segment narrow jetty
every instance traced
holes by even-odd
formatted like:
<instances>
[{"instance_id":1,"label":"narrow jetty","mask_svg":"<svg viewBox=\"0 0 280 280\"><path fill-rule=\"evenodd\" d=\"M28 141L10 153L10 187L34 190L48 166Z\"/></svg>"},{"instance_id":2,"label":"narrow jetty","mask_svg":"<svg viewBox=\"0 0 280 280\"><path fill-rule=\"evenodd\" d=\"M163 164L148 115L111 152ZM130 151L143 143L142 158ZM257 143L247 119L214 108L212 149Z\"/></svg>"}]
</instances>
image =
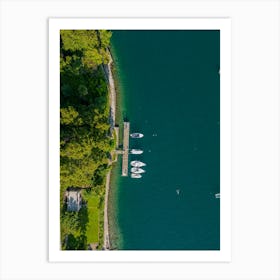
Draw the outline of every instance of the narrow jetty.
<instances>
[{"instance_id":1,"label":"narrow jetty","mask_svg":"<svg viewBox=\"0 0 280 280\"><path fill-rule=\"evenodd\" d=\"M122 176L128 176L128 166L129 148L129 139L130 127L130 123L128 122L124 122L123 137L123 147L122 164Z\"/></svg>"}]
</instances>

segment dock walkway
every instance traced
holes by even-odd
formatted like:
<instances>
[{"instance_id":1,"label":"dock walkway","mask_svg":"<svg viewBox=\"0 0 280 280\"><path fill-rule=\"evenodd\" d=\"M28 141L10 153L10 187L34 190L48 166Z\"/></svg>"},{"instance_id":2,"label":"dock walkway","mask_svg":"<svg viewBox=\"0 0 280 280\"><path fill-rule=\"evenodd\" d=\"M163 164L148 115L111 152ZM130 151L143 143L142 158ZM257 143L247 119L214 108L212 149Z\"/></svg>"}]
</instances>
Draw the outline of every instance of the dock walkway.
<instances>
[{"instance_id":1,"label":"dock walkway","mask_svg":"<svg viewBox=\"0 0 280 280\"><path fill-rule=\"evenodd\" d=\"M122 176L128 176L128 166L129 148L129 139L130 127L130 123L128 122L124 122L123 139L123 148L122 165Z\"/></svg>"}]
</instances>

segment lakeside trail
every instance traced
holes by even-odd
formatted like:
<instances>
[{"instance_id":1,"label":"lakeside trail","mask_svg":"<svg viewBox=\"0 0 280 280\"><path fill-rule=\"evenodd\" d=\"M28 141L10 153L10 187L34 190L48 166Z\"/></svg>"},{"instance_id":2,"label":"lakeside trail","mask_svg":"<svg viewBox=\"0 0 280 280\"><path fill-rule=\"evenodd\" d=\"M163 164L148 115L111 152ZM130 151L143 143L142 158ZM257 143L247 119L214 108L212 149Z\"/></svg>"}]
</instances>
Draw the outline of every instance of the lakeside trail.
<instances>
[{"instance_id":1,"label":"lakeside trail","mask_svg":"<svg viewBox=\"0 0 280 280\"><path fill-rule=\"evenodd\" d=\"M109 55L109 62L106 70L109 86L110 98L109 96L110 104L110 113L111 125L111 129L113 129L115 125L116 111L116 92L114 78L113 80L112 68L111 68L113 61L110 51L108 51Z\"/></svg>"},{"instance_id":2,"label":"lakeside trail","mask_svg":"<svg viewBox=\"0 0 280 280\"><path fill-rule=\"evenodd\" d=\"M103 246L104 250L110 250L110 246L109 231L108 214L108 197L110 186L110 181L111 171L109 171L106 178L106 188L105 195L104 212L104 244Z\"/></svg>"},{"instance_id":3,"label":"lakeside trail","mask_svg":"<svg viewBox=\"0 0 280 280\"><path fill-rule=\"evenodd\" d=\"M112 72L111 66L113 62L113 60L110 51L108 50L109 57L109 61L108 65L105 65L104 68L105 75L107 76L107 80L109 85L109 89L110 115L110 120L111 130L112 132L115 126L116 106L116 94L115 85ZM108 199L110 188L110 181L111 171L109 171L106 178L105 198L104 207L104 240L103 249L106 250L110 250L109 226L108 215ZM111 159L109 163L110 165L112 164Z\"/></svg>"}]
</instances>

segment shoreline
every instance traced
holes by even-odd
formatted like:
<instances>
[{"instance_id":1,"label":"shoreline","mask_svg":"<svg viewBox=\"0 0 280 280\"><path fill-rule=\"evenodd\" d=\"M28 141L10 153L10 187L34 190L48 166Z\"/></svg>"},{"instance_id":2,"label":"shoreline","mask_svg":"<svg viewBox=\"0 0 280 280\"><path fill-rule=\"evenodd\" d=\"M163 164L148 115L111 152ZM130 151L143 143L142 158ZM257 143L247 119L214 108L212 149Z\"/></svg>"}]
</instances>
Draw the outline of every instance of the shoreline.
<instances>
[{"instance_id":1,"label":"shoreline","mask_svg":"<svg viewBox=\"0 0 280 280\"><path fill-rule=\"evenodd\" d=\"M119 199L118 201L120 180L122 180L121 171L121 160L113 160L111 168L110 183L111 187L108 195L109 195L108 202L109 200L108 209L108 219L110 232L109 233L111 250L122 250L123 246L123 238L119 223ZM115 124L118 128L119 131L118 136L118 143L116 143L116 148L118 148L118 145L123 142L123 129L124 113L126 110L124 89L122 84L123 82L121 74L120 66L118 60L118 54L115 49L113 43L110 46L110 53L112 60L111 68L112 78L114 82L115 94L116 99L115 108ZM118 159L118 155L116 153L116 159Z\"/></svg>"},{"instance_id":2,"label":"shoreline","mask_svg":"<svg viewBox=\"0 0 280 280\"><path fill-rule=\"evenodd\" d=\"M110 118L111 132L113 132L115 128L116 112L116 93L115 84L112 72L112 67L113 59L109 49L108 51L109 57L109 61L108 65L105 65L104 70L105 74L107 77L108 84L109 88L109 93L110 113ZM110 250L111 246L110 241L110 231L109 227L108 208L108 203L110 190L111 174L111 170L107 172L106 179L105 191L104 212L104 239L103 246L104 250ZM112 161L110 158L109 163L109 165L112 166Z\"/></svg>"}]
</instances>

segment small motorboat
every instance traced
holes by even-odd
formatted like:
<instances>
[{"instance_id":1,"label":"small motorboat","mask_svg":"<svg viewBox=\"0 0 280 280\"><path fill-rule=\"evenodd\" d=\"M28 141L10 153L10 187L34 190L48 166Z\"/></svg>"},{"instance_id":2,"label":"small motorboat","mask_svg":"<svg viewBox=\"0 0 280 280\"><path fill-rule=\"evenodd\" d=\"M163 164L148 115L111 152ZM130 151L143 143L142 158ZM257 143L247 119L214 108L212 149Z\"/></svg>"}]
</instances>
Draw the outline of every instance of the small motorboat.
<instances>
[{"instance_id":1,"label":"small motorboat","mask_svg":"<svg viewBox=\"0 0 280 280\"><path fill-rule=\"evenodd\" d=\"M131 173L131 178L140 178L143 176L141 174L137 173Z\"/></svg>"},{"instance_id":2,"label":"small motorboat","mask_svg":"<svg viewBox=\"0 0 280 280\"><path fill-rule=\"evenodd\" d=\"M132 169L131 167L131 172L137 174L145 173L145 170L142 169L137 167L133 167Z\"/></svg>"},{"instance_id":3,"label":"small motorboat","mask_svg":"<svg viewBox=\"0 0 280 280\"><path fill-rule=\"evenodd\" d=\"M140 161L136 160L134 161L132 161L131 164L132 166L137 167L141 167L146 166L146 164Z\"/></svg>"},{"instance_id":4,"label":"small motorboat","mask_svg":"<svg viewBox=\"0 0 280 280\"><path fill-rule=\"evenodd\" d=\"M129 152L131 152L131 154L141 154L144 152L142 150L138 149L133 149Z\"/></svg>"},{"instance_id":5,"label":"small motorboat","mask_svg":"<svg viewBox=\"0 0 280 280\"><path fill-rule=\"evenodd\" d=\"M215 196L215 198L220 198L220 193L216 193Z\"/></svg>"},{"instance_id":6,"label":"small motorboat","mask_svg":"<svg viewBox=\"0 0 280 280\"><path fill-rule=\"evenodd\" d=\"M140 133L133 133L129 135L133 138L143 138L144 136L144 134Z\"/></svg>"}]
</instances>

